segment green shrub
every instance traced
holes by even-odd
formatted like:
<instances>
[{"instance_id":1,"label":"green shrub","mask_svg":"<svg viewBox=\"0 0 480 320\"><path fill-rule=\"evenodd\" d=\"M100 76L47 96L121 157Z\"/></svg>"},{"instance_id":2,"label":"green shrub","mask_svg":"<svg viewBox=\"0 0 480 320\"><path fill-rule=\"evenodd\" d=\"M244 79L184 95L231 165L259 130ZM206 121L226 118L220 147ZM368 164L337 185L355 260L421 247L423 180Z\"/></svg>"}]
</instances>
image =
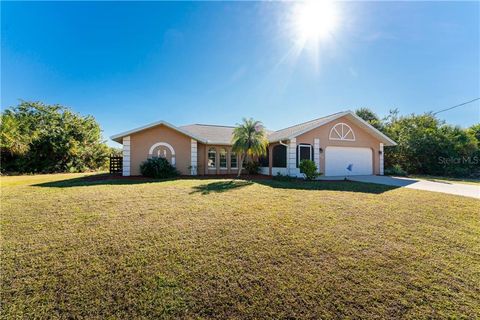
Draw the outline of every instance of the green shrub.
<instances>
[{"instance_id":1,"label":"green shrub","mask_svg":"<svg viewBox=\"0 0 480 320\"><path fill-rule=\"evenodd\" d=\"M317 171L317 168L315 162L311 160L301 160L299 166L301 174L302 173L303 173L306 180L313 180L319 176L320 175Z\"/></svg>"},{"instance_id":2,"label":"green shrub","mask_svg":"<svg viewBox=\"0 0 480 320\"><path fill-rule=\"evenodd\" d=\"M384 173L385 175L400 176L407 176L407 172L404 170L403 170L401 166L397 164L396 164L391 167L386 169L385 169Z\"/></svg>"},{"instance_id":3,"label":"green shrub","mask_svg":"<svg viewBox=\"0 0 480 320\"><path fill-rule=\"evenodd\" d=\"M260 163L257 161L248 161L245 165L245 170L247 170L248 174L252 175L254 174L258 174L258 173L260 169Z\"/></svg>"},{"instance_id":4,"label":"green shrub","mask_svg":"<svg viewBox=\"0 0 480 320\"><path fill-rule=\"evenodd\" d=\"M150 158L143 162L140 166L140 170L142 175L148 177L160 179L170 178L178 176L179 172L164 158L158 157L153 157L155 158Z\"/></svg>"},{"instance_id":5,"label":"green shrub","mask_svg":"<svg viewBox=\"0 0 480 320\"><path fill-rule=\"evenodd\" d=\"M278 171L276 176L273 176L273 179L277 181L287 182L291 181L295 179L294 177L291 177L287 175L283 175L279 172Z\"/></svg>"}]
</instances>

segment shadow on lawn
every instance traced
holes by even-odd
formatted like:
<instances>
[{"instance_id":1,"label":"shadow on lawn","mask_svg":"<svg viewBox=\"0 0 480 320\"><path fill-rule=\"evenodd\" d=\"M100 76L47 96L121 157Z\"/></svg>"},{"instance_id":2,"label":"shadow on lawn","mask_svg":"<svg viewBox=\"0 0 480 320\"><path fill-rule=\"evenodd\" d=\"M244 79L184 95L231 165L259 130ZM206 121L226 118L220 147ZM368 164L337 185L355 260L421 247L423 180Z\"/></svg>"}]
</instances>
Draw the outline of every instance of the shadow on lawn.
<instances>
[{"instance_id":1,"label":"shadow on lawn","mask_svg":"<svg viewBox=\"0 0 480 320\"><path fill-rule=\"evenodd\" d=\"M253 176L239 179L235 179L224 177L207 176L191 177L183 177L172 179L164 179L164 180L141 177L123 177L119 175L100 174L82 177L36 184L33 186L46 187L63 188L83 186L110 185L127 185L151 183L155 183L176 180L206 180L215 179L216 181L192 187L193 191L189 194L201 193L203 195L207 195L211 193L221 193L251 185L255 183L273 188L284 189L309 190L316 190L339 191L380 194L400 187L398 186L391 186L369 183L350 181L307 181L296 179L279 180L262 177L257 178ZM218 181L220 179L224 180Z\"/></svg>"},{"instance_id":2,"label":"shadow on lawn","mask_svg":"<svg viewBox=\"0 0 480 320\"><path fill-rule=\"evenodd\" d=\"M340 191L379 194L399 188L398 186L391 186L378 184L358 182L349 180L327 181L318 180L316 181L308 181L297 179L292 179L287 181L275 180L261 180L255 181L256 183L274 188L285 189L308 190L338 191Z\"/></svg>"},{"instance_id":3,"label":"shadow on lawn","mask_svg":"<svg viewBox=\"0 0 480 320\"><path fill-rule=\"evenodd\" d=\"M194 191L189 194L200 193L206 195L212 192L219 193L225 192L234 189L240 188L254 184L252 181L242 180L231 180L229 181L222 181L214 182L193 187Z\"/></svg>"},{"instance_id":4,"label":"shadow on lawn","mask_svg":"<svg viewBox=\"0 0 480 320\"><path fill-rule=\"evenodd\" d=\"M122 177L121 175L103 174L97 174L93 175L89 175L81 177L63 180L54 181L36 184L33 186L46 187L64 188L73 187L84 186L107 185L121 185L140 184L166 181L168 180L163 180L147 178L143 177Z\"/></svg>"}]
</instances>

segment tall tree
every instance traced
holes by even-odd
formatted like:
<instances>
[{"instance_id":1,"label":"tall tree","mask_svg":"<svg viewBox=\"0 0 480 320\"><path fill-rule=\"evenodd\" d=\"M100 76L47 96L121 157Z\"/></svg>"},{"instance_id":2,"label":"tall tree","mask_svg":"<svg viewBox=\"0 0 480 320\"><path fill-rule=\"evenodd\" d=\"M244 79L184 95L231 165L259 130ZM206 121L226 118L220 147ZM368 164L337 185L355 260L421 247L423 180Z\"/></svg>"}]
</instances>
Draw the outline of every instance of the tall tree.
<instances>
[{"instance_id":1,"label":"tall tree","mask_svg":"<svg viewBox=\"0 0 480 320\"><path fill-rule=\"evenodd\" d=\"M22 101L19 105L6 110L1 114L0 143L2 154L1 171L15 171L23 173L81 171L94 170L104 166L107 160L108 148L102 140L100 127L92 116L82 116L65 107L58 105L47 105L40 102L30 102Z\"/></svg>"},{"instance_id":2,"label":"tall tree","mask_svg":"<svg viewBox=\"0 0 480 320\"><path fill-rule=\"evenodd\" d=\"M467 176L477 175L479 170L474 158L478 151L478 141L473 132L457 127L446 124L430 113L419 115L391 116L389 122L384 125L385 133L399 144L395 147L387 149L385 155L385 167L390 167L394 165L399 165L409 173L431 174L436 175Z\"/></svg>"},{"instance_id":3,"label":"tall tree","mask_svg":"<svg viewBox=\"0 0 480 320\"><path fill-rule=\"evenodd\" d=\"M383 130L382 122L375 112L374 113L371 109L363 107L365 108L360 108L355 111L356 115L357 115L364 120L370 124L374 127L379 130Z\"/></svg>"},{"instance_id":4,"label":"tall tree","mask_svg":"<svg viewBox=\"0 0 480 320\"><path fill-rule=\"evenodd\" d=\"M238 154L240 154L240 162L238 172L239 177L243 168L243 163L246 158L251 159L256 156L258 157L266 154L266 150L268 145L268 140L262 123L251 118L247 119L244 117L242 123L237 125L233 132L232 144L232 150Z\"/></svg>"},{"instance_id":5,"label":"tall tree","mask_svg":"<svg viewBox=\"0 0 480 320\"><path fill-rule=\"evenodd\" d=\"M468 130L478 141L480 144L480 123L478 124L472 125Z\"/></svg>"},{"instance_id":6,"label":"tall tree","mask_svg":"<svg viewBox=\"0 0 480 320\"><path fill-rule=\"evenodd\" d=\"M7 154L11 157L15 156L15 155L19 156L23 155L28 152L29 148L29 144L32 138L23 131L19 120L11 110L6 110L0 117L0 147L3 153Z\"/></svg>"}]
</instances>

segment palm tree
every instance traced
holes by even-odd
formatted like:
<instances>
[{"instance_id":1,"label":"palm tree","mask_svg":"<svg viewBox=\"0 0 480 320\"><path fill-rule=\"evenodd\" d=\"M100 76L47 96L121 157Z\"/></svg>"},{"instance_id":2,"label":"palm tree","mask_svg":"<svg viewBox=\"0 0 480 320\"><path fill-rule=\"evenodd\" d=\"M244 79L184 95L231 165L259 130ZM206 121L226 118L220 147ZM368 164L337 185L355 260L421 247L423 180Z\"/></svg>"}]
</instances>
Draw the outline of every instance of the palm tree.
<instances>
[{"instance_id":1,"label":"palm tree","mask_svg":"<svg viewBox=\"0 0 480 320\"><path fill-rule=\"evenodd\" d=\"M243 163L246 157L261 156L266 154L266 149L268 145L268 141L262 123L251 118L249 119L243 118L243 122L236 127L233 132L232 143L232 150L238 154L240 154L240 163L238 173L238 177L241 174Z\"/></svg>"}]
</instances>

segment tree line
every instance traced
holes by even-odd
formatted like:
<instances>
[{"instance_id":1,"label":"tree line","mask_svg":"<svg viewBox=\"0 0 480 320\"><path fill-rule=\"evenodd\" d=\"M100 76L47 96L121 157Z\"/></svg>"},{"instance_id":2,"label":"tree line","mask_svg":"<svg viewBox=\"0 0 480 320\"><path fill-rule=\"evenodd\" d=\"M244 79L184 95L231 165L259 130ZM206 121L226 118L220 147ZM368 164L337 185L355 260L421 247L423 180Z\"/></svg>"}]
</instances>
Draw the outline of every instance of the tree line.
<instances>
[{"instance_id":1,"label":"tree line","mask_svg":"<svg viewBox=\"0 0 480 320\"><path fill-rule=\"evenodd\" d=\"M389 115L381 119L372 111L367 108L356 109L356 114L399 144L394 147L385 148L385 167L387 172L398 173L404 171L409 174L419 174L464 177L480 177L480 124L476 124L468 128L450 125L439 119L432 112L418 115L414 114L401 116L397 109L390 111Z\"/></svg>"},{"instance_id":2,"label":"tree line","mask_svg":"<svg viewBox=\"0 0 480 320\"><path fill-rule=\"evenodd\" d=\"M57 105L47 105L40 102L29 102L23 101L16 106L5 110L1 114L0 138L1 160L1 173L7 172L26 173L82 172L92 170L104 169L108 163L108 156L112 151L102 139L100 126L92 116L83 116L63 106Z\"/></svg>"},{"instance_id":3,"label":"tree line","mask_svg":"<svg viewBox=\"0 0 480 320\"><path fill-rule=\"evenodd\" d=\"M119 151L108 147L102 139L100 126L92 116L83 116L61 105L49 105L39 102L30 102L22 101L16 106L2 111L0 119L0 143L1 157L0 168L1 172L35 173L78 172L103 169L108 165L108 156ZM446 124L431 113L417 115L413 114L401 116L397 110L390 111L388 116L381 119L374 112L367 108L356 109L356 114L398 143L398 146L385 148L385 167L387 173L398 174L404 173L466 177L480 177L480 123L466 128ZM235 150L262 148L267 144L266 139L257 139L263 131L258 121L251 120L235 130ZM249 153L241 152L244 157Z\"/></svg>"}]
</instances>

